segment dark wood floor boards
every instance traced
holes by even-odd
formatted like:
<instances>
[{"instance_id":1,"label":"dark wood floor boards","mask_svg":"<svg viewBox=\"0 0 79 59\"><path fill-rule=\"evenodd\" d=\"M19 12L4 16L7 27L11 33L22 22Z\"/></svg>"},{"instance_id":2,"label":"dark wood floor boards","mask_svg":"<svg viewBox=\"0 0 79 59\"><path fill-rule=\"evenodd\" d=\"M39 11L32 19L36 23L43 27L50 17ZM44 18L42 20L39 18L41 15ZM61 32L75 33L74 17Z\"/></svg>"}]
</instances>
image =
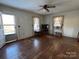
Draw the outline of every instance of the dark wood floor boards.
<instances>
[{"instance_id":1,"label":"dark wood floor boards","mask_svg":"<svg viewBox=\"0 0 79 59\"><path fill-rule=\"evenodd\" d=\"M63 37L62 38L46 35L43 36L30 38L22 40L17 41L12 43L7 44L2 48L0 50L0 59L79 59L79 44L75 39Z\"/></svg>"}]
</instances>

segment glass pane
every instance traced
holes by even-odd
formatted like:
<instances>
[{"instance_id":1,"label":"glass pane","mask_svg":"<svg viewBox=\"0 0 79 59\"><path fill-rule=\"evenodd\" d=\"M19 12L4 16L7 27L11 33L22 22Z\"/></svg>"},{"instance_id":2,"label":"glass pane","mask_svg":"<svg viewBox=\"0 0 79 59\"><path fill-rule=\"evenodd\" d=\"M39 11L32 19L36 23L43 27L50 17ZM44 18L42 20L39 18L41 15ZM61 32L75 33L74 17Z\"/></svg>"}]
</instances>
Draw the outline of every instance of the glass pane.
<instances>
[{"instance_id":1,"label":"glass pane","mask_svg":"<svg viewBox=\"0 0 79 59\"><path fill-rule=\"evenodd\" d=\"M15 19L14 15L12 15L2 14L3 24L15 24Z\"/></svg>"},{"instance_id":2,"label":"glass pane","mask_svg":"<svg viewBox=\"0 0 79 59\"><path fill-rule=\"evenodd\" d=\"M58 17L54 18L54 26L61 26L62 24L63 17Z\"/></svg>"},{"instance_id":3,"label":"glass pane","mask_svg":"<svg viewBox=\"0 0 79 59\"><path fill-rule=\"evenodd\" d=\"M15 26L4 26L4 34L6 35L13 34L17 33L15 31Z\"/></svg>"},{"instance_id":4,"label":"glass pane","mask_svg":"<svg viewBox=\"0 0 79 59\"><path fill-rule=\"evenodd\" d=\"M35 17L34 20L34 24L39 24L39 18Z\"/></svg>"}]
</instances>

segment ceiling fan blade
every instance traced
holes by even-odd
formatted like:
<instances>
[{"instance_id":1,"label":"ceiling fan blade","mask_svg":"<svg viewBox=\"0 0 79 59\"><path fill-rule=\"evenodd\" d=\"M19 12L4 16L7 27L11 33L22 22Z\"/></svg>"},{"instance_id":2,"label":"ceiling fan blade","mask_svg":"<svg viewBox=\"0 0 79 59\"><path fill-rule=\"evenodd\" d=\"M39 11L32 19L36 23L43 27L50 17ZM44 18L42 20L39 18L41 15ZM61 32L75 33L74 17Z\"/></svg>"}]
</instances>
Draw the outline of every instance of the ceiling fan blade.
<instances>
[{"instance_id":1,"label":"ceiling fan blade","mask_svg":"<svg viewBox=\"0 0 79 59\"><path fill-rule=\"evenodd\" d=\"M38 10L40 10L44 9L42 8L40 9Z\"/></svg>"},{"instance_id":2,"label":"ceiling fan blade","mask_svg":"<svg viewBox=\"0 0 79 59\"><path fill-rule=\"evenodd\" d=\"M45 5L40 5L40 7L43 7Z\"/></svg>"},{"instance_id":3,"label":"ceiling fan blade","mask_svg":"<svg viewBox=\"0 0 79 59\"><path fill-rule=\"evenodd\" d=\"M49 12L49 9L46 8L45 10L48 12Z\"/></svg>"},{"instance_id":4,"label":"ceiling fan blade","mask_svg":"<svg viewBox=\"0 0 79 59\"><path fill-rule=\"evenodd\" d=\"M37 10L39 11L43 9L42 7L41 9Z\"/></svg>"},{"instance_id":5,"label":"ceiling fan blade","mask_svg":"<svg viewBox=\"0 0 79 59\"><path fill-rule=\"evenodd\" d=\"M46 7L48 8L55 8L56 6L55 5L51 6L53 5Z\"/></svg>"}]
</instances>

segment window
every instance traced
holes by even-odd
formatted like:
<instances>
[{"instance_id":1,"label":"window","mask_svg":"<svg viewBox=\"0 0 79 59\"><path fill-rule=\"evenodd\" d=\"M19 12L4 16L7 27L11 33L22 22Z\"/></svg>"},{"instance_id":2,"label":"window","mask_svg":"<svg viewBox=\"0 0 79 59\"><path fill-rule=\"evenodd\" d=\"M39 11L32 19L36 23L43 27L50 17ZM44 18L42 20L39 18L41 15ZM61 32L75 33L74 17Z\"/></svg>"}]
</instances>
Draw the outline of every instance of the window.
<instances>
[{"instance_id":1,"label":"window","mask_svg":"<svg viewBox=\"0 0 79 59\"><path fill-rule=\"evenodd\" d=\"M2 19L3 23L4 33L5 35L14 34L15 34L15 16L14 15L2 14Z\"/></svg>"},{"instance_id":2,"label":"window","mask_svg":"<svg viewBox=\"0 0 79 59\"><path fill-rule=\"evenodd\" d=\"M34 23L34 31L39 32L40 30L40 22L38 17L34 17L33 19Z\"/></svg>"},{"instance_id":3,"label":"window","mask_svg":"<svg viewBox=\"0 0 79 59\"><path fill-rule=\"evenodd\" d=\"M61 27L63 23L63 17L62 16L58 16L54 18L54 26L56 27L57 26Z\"/></svg>"}]
</instances>

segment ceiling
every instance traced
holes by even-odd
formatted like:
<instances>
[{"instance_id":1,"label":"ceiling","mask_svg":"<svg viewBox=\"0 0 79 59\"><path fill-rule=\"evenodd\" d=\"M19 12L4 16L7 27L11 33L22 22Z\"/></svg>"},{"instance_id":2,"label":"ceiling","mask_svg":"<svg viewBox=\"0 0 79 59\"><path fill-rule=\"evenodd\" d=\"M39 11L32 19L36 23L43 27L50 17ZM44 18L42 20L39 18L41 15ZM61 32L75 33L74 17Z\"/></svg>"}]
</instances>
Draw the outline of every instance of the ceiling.
<instances>
[{"instance_id":1,"label":"ceiling","mask_svg":"<svg viewBox=\"0 0 79 59\"><path fill-rule=\"evenodd\" d=\"M34 12L40 14L50 14L55 13L68 11L76 9L79 9L79 0L0 0L0 4L3 4L8 6L17 8L25 10ZM45 4L49 4L56 5L56 8L49 8L50 12L45 11L43 10L39 10L41 9L40 5L44 5Z\"/></svg>"}]
</instances>

